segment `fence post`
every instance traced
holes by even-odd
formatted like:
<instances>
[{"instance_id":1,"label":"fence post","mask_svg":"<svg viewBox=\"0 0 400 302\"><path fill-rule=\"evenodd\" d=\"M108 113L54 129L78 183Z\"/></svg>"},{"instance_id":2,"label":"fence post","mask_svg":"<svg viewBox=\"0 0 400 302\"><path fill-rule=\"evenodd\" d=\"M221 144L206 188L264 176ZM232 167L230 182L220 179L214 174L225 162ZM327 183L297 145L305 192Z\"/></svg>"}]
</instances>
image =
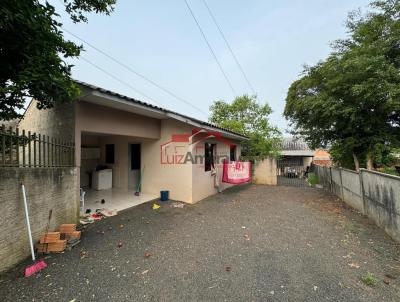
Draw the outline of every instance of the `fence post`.
<instances>
[{"instance_id":1,"label":"fence post","mask_svg":"<svg viewBox=\"0 0 400 302\"><path fill-rule=\"evenodd\" d=\"M29 167L31 167L31 131L28 131L28 157Z\"/></svg>"},{"instance_id":2,"label":"fence post","mask_svg":"<svg viewBox=\"0 0 400 302\"><path fill-rule=\"evenodd\" d=\"M46 137L44 134L42 139L43 143L43 167L46 167Z\"/></svg>"},{"instance_id":3,"label":"fence post","mask_svg":"<svg viewBox=\"0 0 400 302\"><path fill-rule=\"evenodd\" d=\"M59 139L57 140L58 144L58 165L60 168L62 160L61 159L61 154L62 156L61 151L61 139Z\"/></svg>"},{"instance_id":4,"label":"fence post","mask_svg":"<svg viewBox=\"0 0 400 302\"><path fill-rule=\"evenodd\" d=\"M47 136L47 167L50 167L51 166L50 155L50 146L51 142L49 136Z\"/></svg>"},{"instance_id":5,"label":"fence post","mask_svg":"<svg viewBox=\"0 0 400 302\"><path fill-rule=\"evenodd\" d=\"M51 167L54 167L55 162L54 159L54 153L55 155L54 148L54 139L52 136L51 143L51 155L52 153L51 158Z\"/></svg>"},{"instance_id":6,"label":"fence post","mask_svg":"<svg viewBox=\"0 0 400 302\"><path fill-rule=\"evenodd\" d=\"M20 138L19 133L19 128L16 128L16 164L18 168L20 166L19 157L19 142Z\"/></svg>"},{"instance_id":7,"label":"fence post","mask_svg":"<svg viewBox=\"0 0 400 302\"><path fill-rule=\"evenodd\" d=\"M340 187L341 191L341 198L344 202L344 191L343 187L342 174L342 169L343 168L339 167L340 183L341 189Z\"/></svg>"},{"instance_id":8,"label":"fence post","mask_svg":"<svg viewBox=\"0 0 400 302\"><path fill-rule=\"evenodd\" d=\"M9 155L9 166L13 166L13 137L12 127L10 125L9 130L9 138L10 142L9 144L10 148Z\"/></svg>"},{"instance_id":9,"label":"fence post","mask_svg":"<svg viewBox=\"0 0 400 302\"><path fill-rule=\"evenodd\" d=\"M41 151L41 134L38 134L38 166L41 167L41 154L42 156Z\"/></svg>"},{"instance_id":10,"label":"fence post","mask_svg":"<svg viewBox=\"0 0 400 302\"><path fill-rule=\"evenodd\" d=\"M364 169L360 168L359 171L360 190L361 198L363 206L363 214L367 215L366 211L364 210L366 209L365 204L365 194L363 182L363 178L362 174Z\"/></svg>"},{"instance_id":11,"label":"fence post","mask_svg":"<svg viewBox=\"0 0 400 302\"><path fill-rule=\"evenodd\" d=\"M3 124L1 128L2 128L2 163L4 167L6 163L5 160L5 155L6 157L5 153L6 143L5 134L6 136L5 129L5 125Z\"/></svg>"},{"instance_id":12,"label":"fence post","mask_svg":"<svg viewBox=\"0 0 400 302\"><path fill-rule=\"evenodd\" d=\"M23 142L22 149L22 167L25 167L26 159L26 153L25 155L26 150L25 146L26 142L25 130L23 128L22 133L22 139L23 137L22 142Z\"/></svg>"}]
</instances>

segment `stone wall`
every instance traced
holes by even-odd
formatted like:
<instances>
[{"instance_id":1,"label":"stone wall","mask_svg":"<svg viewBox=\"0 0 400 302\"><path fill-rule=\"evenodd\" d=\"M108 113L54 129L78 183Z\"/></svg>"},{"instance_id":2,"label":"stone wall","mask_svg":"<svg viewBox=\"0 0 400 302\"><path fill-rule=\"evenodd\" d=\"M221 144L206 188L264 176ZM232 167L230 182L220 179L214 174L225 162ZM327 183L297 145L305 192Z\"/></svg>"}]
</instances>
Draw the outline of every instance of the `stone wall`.
<instances>
[{"instance_id":1,"label":"stone wall","mask_svg":"<svg viewBox=\"0 0 400 302\"><path fill-rule=\"evenodd\" d=\"M0 271L7 270L21 261L30 256L30 252L28 236L25 218L21 185L23 183L26 189L29 212L34 241L35 243L45 231L48 220L49 210L52 209L53 213L51 218L50 231L56 230L61 223L77 223L79 218L79 199L77 171L76 168L2 168L0 171L0 207L2 211L0 222Z\"/></svg>"},{"instance_id":2,"label":"stone wall","mask_svg":"<svg viewBox=\"0 0 400 302\"><path fill-rule=\"evenodd\" d=\"M394 239L400 242L400 177L367 170L361 168L360 173L346 169L315 166L315 172L324 188L330 191L339 197L345 202L362 213L366 215L382 228Z\"/></svg>"}]
</instances>

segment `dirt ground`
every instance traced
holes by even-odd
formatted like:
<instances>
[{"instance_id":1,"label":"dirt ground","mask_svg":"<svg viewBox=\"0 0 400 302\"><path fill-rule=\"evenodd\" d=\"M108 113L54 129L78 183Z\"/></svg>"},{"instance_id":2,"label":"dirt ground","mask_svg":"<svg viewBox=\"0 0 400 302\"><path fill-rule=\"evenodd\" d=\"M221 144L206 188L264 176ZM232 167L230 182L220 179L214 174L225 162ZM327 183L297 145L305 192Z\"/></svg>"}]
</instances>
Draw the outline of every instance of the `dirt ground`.
<instances>
[{"instance_id":1,"label":"dirt ground","mask_svg":"<svg viewBox=\"0 0 400 302\"><path fill-rule=\"evenodd\" d=\"M41 273L29 278L21 277L25 262L0 277L0 301L400 301L400 245L396 243L366 218L347 207L335 197L321 190L308 188L278 187L248 185L235 188L182 209L171 207L172 202L160 203L161 209L153 210L148 202L117 215L88 226L82 234L82 242L71 251L60 254L47 256L45 260L49 266ZM374 275L361 281L369 272ZM375 284L367 286L368 280Z\"/></svg>"}]
</instances>

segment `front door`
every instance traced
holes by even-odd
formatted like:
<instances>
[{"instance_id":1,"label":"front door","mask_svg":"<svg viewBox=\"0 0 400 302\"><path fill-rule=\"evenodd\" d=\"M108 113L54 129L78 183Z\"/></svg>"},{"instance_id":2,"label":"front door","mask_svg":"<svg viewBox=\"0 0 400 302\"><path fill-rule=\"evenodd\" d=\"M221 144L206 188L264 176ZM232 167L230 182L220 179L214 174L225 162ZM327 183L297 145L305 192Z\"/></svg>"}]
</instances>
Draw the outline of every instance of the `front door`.
<instances>
[{"instance_id":1,"label":"front door","mask_svg":"<svg viewBox=\"0 0 400 302\"><path fill-rule=\"evenodd\" d=\"M141 162L141 145L139 144L129 144L129 154L128 185L128 189L137 191L140 178Z\"/></svg>"}]
</instances>

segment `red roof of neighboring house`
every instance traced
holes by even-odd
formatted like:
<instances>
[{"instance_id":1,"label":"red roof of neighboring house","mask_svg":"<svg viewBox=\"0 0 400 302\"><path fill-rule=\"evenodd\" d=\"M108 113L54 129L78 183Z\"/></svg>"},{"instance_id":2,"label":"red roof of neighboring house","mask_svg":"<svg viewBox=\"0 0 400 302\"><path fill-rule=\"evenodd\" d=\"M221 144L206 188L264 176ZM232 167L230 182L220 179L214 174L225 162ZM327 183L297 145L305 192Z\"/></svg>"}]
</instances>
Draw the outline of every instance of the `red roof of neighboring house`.
<instances>
[{"instance_id":1,"label":"red roof of neighboring house","mask_svg":"<svg viewBox=\"0 0 400 302\"><path fill-rule=\"evenodd\" d=\"M327 150L317 149L314 153L314 160L331 160L331 158L329 152Z\"/></svg>"},{"instance_id":2,"label":"red roof of neighboring house","mask_svg":"<svg viewBox=\"0 0 400 302\"><path fill-rule=\"evenodd\" d=\"M329 153L327 150L317 149L314 153L314 158L313 162L315 165L326 166L330 166L332 165L332 161Z\"/></svg>"}]
</instances>

